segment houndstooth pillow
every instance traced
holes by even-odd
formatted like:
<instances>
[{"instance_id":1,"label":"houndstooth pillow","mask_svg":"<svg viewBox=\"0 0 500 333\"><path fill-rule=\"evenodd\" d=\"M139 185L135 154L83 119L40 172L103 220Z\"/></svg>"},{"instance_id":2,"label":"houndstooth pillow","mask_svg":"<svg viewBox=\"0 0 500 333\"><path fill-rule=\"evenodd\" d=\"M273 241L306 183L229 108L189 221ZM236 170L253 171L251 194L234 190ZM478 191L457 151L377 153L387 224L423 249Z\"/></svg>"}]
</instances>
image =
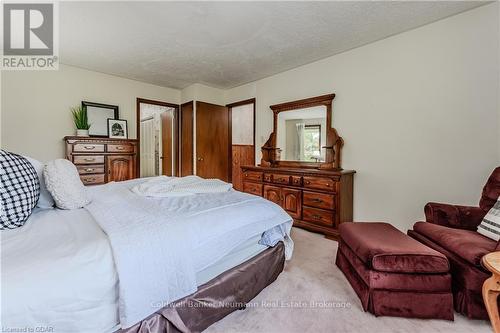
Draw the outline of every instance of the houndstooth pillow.
<instances>
[{"instance_id":1,"label":"houndstooth pillow","mask_svg":"<svg viewBox=\"0 0 500 333\"><path fill-rule=\"evenodd\" d=\"M0 198L2 206L0 210L0 230L7 229L13 229L22 226L30 216L33 209L36 205L40 195L40 183L35 169L27 159L19 155L0 150Z\"/></svg>"}]
</instances>

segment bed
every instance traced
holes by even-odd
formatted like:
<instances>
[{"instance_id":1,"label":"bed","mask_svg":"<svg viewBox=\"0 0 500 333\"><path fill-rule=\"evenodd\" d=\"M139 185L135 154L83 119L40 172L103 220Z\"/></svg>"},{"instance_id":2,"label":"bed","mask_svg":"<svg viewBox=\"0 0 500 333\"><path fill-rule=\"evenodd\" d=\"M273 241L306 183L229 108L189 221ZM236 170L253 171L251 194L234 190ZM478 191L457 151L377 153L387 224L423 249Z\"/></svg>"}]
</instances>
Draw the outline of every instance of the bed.
<instances>
[{"instance_id":1,"label":"bed","mask_svg":"<svg viewBox=\"0 0 500 333\"><path fill-rule=\"evenodd\" d=\"M274 281L283 269L285 257L284 239L274 239L273 246L263 245L263 238L268 237L266 229L256 234L243 225L243 233L235 230L218 232L214 218L224 216L233 217L250 205L270 205L268 201L231 190L225 194L208 194L212 199L205 199L212 205L200 208L203 196L172 198L154 201L162 207L173 207L178 214L165 211L171 220L174 215L182 220L182 224L200 226L195 223L214 224L209 233L201 233L194 238L202 240L201 254L187 256L194 258L196 289L188 294L177 294L166 300L160 296L156 302L151 301L149 313L140 312L140 321L131 316L125 324L122 316L123 306L130 307L131 301L123 302L124 286L130 277L126 275L120 262L126 254L117 255L116 235L110 238L113 233L105 223L99 222L103 217L100 209L110 204L110 200L124 200L124 205L131 206L140 201L129 189L145 180L135 180L130 182L114 183L93 187L92 192L94 206L76 210L36 209L23 228L1 232L2 284L2 326L12 328L49 328L56 332L112 332L122 329L127 332L174 332L201 331L234 310L241 308L265 287ZM280 215L281 223L273 222L276 227L289 233L291 218ZM226 206L213 201L214 197L220 197L224 203L230 196L235 200ZM105 213L118 215L125 208L107 208ZM162 279L158 275L152 279L146 276L142 280L149 285ZM115 218L128 227L127 216L134 216L130 213ZM163 256L156 256L153 264L158 265ZM212 259L205 258L207 253L218 253ZM210 250L214 242L218 244L217 251ZM137 234L141 237L155 237L151 235ZM114 192L122 194L113 199ZM151 214L161 213L156 208ZM141 273L136 271L137 277L141 279ZM230 225L227 221L221 230ZM198 214L186 214L194 210ZM262 223L256 220L252 225ZM116 233L124 234L121 229Z\"/></svg>"}]
</instances>

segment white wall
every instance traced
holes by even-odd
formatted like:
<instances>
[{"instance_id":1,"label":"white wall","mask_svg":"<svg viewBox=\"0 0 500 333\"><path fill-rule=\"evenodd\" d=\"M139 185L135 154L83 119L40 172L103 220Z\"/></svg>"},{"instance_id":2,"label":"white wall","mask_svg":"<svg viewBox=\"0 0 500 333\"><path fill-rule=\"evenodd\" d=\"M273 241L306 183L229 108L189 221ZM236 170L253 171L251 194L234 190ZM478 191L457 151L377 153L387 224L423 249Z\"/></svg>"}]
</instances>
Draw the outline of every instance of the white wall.
<instances>
[{"instance_id":1,"label":"white wall","mask_svg":"<svg viewBox=\"0 0 500 333\"><path fill-rule=\"evenodd\" d=\"M225 91L221 89L210 87L199 83L195 83L185 88L181 92L181 103L185 103L191 101L201 101L213 104L224 105L225 99Z\"/></svg>"},{"instance_id":2,"label":"white wall","mask_svg":"<svg viewBox=\"0 0 500 333\"><path fill-rule=\"evenodd\" d=\"M343 168L358 170L355 179L354 218L359 221L386 220L403 229L410 228L414 221L423 218L423 205L430 200L468 204L477 204L482 186L492 169L499 164L499 100L498 2L325 59L226 91L226 103L256 97L257 107L257 149L256 160L260 161L260 147L267 139L272 129L272 113L268 105L335 92L333 122L345 142L343 153Z\"/></svg>"},{"instance_id":3,"label":"white wall","mask_svg":"<svg viewBox=\"0 0 500 333\"><path fill-rule=\"evenodd\" d=\"M64 157L63 137L67 135L73 135L75 130L69 108L78 105L82 100L115 105L119 106L120 118L128 120L128 132L130 138L136 138L136 101L138 97L174 103L180 103L180 91L104 74L69 66L61 65L58 71L6 71L2 73L1 99L2 111L1 136L1 145L3 149L32 156L43 161Z\"/></svg>"}]
</instances>

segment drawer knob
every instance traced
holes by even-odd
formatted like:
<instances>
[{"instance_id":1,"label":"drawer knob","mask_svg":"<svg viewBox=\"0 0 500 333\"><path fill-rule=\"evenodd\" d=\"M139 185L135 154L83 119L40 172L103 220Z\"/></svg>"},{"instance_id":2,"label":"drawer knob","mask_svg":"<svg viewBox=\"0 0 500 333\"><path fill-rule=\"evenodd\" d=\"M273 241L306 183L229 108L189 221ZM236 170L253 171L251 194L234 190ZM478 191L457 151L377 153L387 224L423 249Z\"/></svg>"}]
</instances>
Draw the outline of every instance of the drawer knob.
<instances>
[{"instance_id":1,"label":"drawer knob","mask_svg":"<svg viewBox=\"0 0 500 333\"><path fill-rule=\"evenodd\" d=\"M249 176L246 172L245 175L245 177L248 177Z\"/></svg>"},{"instance_id":2,"label":"drawer knob","mask_svg":"<svg viewBox=\"0 0 500 333\"><path fill-rule=\"evenodd\" d=\"M329 183L324 184L328 187L330 187L332 185Z\"/></svg>"},{"instance_id":3,"label":"drawer knob","mask_svg":"<svg viewBox=\"0 0 500 333\"><path fill-rule=\"evenodd\" d=\"M317 198L313 199L313 201L319 203L324 202L320 199Z\"/></svg>"},{"instance_id":4,"label":"drawer knob","mask_svg":"<svg viewBox=\"0 0 500 333\"><path fill-rule=\"evenodd\" d=\"M312 217L317 220L321 220L322 218L320 215L314 214Z\"/></svg>"},{"instance_id":5,"label":"drawer knob","mask_svg":"<svg viewBox=\"0 0 500 333\"><path fill-rule=\"evenodd\" d=\"M90 162L95 160L95 158L86 158L83 160Z\"/></svg>"},{"instance_id":6,"label":"drawer knob","mask_svg":"<svg viewBox=\"0 0 500 333\"><path fill-rule=\"evenodd\" d=\"M85 149L90 150L95 149L95 146L84 146Z\"/></svg>"},{"instance_id":7,"label":"drawer knob","mask_svg":"<svg viewBox=\"0 0 500 333\"><path fill-rule=\"evenodd\" d=\"M125 148L123 146L119 146L115 148L118 150L122 150Z\"/></svg>"},{"instance_id":8,"label":"drawer knob","mask_svg":"<svg viewBox=\"0 0 500 333\"><path fill-rule=\"evenodd\" d=\"M86 168L85 170L86 172L90 172L94 171L94 168Z\"/></svg>"},{"instance_id":9,"label":"drawer knob","mask_svg":"<svg viewBox=\"0 0 500 333\"><path fill-rule=\"evenodd\" d=\"M304 183L309 184L310 184L310 181L307 181Z\"/></svg>"}]
</instances>

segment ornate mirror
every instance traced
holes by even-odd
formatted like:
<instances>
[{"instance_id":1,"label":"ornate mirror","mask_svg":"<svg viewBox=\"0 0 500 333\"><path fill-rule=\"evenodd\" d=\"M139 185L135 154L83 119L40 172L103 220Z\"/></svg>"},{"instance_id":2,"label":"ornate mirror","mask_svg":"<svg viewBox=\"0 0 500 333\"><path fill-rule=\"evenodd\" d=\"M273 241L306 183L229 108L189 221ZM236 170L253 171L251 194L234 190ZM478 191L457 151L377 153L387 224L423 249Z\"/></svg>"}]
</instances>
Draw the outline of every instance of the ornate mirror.
<instances>
[{"instance_id":1,"label":"ornate mirror","mask_svg":"<svg viewBox=\"0 0 500 333\"><path fill-rule=\"evenodd\" d=\"M340 169L340 152L344 142L332 125L332 102L335 96L334 94L321 96L269 106L274 114L273 131L268 140L262 148L261 166L292 167L299 167L325 169Z\"/></svg>"}]
</instances>

